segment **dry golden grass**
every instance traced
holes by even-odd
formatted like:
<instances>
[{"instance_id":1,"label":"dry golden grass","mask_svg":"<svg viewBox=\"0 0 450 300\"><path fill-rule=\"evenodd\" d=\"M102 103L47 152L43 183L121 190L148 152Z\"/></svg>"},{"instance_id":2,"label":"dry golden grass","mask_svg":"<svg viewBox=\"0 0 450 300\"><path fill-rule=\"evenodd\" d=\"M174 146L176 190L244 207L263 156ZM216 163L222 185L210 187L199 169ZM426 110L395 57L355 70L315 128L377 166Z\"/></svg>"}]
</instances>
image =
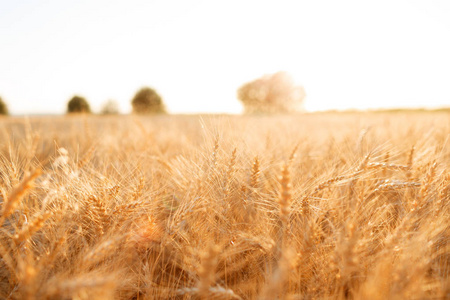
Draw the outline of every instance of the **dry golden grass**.
<instances>
[{"instance_id":1,"label":"dry golden grass","mask_svg":"<svg viewBox=\"0 0 450 300\"><path fill-rule=\"evenodd\" d=\"M167 116L139 117L129 116L99 117L93 116L1 119L0 138L1 229L0 234L0 299L437 299L450 297L450 114L424 114L324 114L297 116Z\"/></svg>"}]
</instances>

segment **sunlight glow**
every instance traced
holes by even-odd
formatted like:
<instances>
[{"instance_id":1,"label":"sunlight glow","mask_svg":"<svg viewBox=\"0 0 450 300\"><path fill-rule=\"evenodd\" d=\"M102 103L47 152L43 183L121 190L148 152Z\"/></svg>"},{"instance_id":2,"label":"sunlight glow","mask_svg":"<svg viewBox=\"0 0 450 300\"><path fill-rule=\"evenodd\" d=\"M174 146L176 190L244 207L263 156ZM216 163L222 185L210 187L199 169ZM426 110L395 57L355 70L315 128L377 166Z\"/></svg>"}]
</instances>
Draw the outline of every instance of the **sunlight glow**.
<instances>
[{"instance_id":1,"label":"sunlight glow","mask_svg":"<svg viewBox=\"0 0 450 300\"><path fill-rule=\"evenodd\" d=\"M214 1L91 1L65 2L53 1L28 1L22 5L13 1L0 4L0 35L2 42L0 53L0 96L8 102L12 113L64 113L66 103L72 95L79 94L87 98L94 110L98 112L107 99L119 101L121 112L129 112L131 99L136 91L144 86L154 87L161 95L172 113L220 112L239 113L243 109L236 98L236 91L241 85L264 75L283 70L289 72L305 88L307 96L305 106L309 110L398 107L436 107L450 105L450 91L447 87L450 80L450 18L445 18L445 11L450 12L450 2L434 0L427 1L385 0L371 2L351 0L341 1L228 1L224 3Z\"/></svg>"}]
</instances>

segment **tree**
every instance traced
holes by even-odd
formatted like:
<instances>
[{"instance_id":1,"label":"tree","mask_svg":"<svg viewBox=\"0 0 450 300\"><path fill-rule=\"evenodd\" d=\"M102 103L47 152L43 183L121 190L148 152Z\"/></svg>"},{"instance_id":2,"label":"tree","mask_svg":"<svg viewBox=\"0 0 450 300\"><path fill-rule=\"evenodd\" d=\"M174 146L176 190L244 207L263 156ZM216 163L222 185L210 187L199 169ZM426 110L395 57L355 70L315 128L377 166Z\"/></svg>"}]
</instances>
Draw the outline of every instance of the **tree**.
<instances>
[{"instance_id":1,"label":"tree","mask_svg":"<svg viewBox=\"0 0 450 300\"><path fill-rule=\"evenodd\" d=\"M0 96L0 115L8 115L9 113L7 105L2 99Z\"/></svg>"},{"instance_id":2,"label":"tree","mask_svg":"<svg viewBox=\"0 0 450 300\"><path fill-rule=\"evenodd\" d=\"M101 110L101 114L105 115L118 114L119 114L119 108L117 102L113 100L108 100L103 106Z\"/></svg>"},{"instance_id":3,"label":"tree","mask_svg":"<svg viewBox=\"0 0 450 300\"><path fill-rule=\"evenodd\" d=\"M91 112L89 104L86 100L85 98L79 96L75 96L68 102L67 109L67 113L89 113Z\"/></svg>"},{"instance_id":4,"label":"tree","mask_svg":"<svg viewBox=\"0 0 450 300\"><path fill-rule=\"evenodd\" d=\"M166 113L166 109L162 99L154 89L145 87L139 90L134 97L131 102L133 108L133 112L138 114L157 113Z\"/></svg>"},{"instance_id":5,"label":"tree","mask_svg":"<svg viewBox=\"0 0 450 300\"><path fill-rule=\"evenodd\" d=\"M274 74L268 75L247 83L240 87L237 92L237 97L243 105L246 113L283 113L301 111L303 106L303 101L305 97L305 92L302 86L295 85L295 84L291 76L285 72L278 72Z\"/></svg>"}]
</instances>

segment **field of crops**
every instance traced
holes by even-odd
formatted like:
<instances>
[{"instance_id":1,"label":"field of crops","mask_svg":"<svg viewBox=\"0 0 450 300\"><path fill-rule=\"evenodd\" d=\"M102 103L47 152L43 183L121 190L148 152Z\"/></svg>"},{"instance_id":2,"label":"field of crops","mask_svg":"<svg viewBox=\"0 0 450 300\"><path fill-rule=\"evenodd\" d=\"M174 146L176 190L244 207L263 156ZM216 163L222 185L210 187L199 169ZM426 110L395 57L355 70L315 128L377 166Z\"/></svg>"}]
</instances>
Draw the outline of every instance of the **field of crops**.
<instances>
[{"instance_id":1,"label":"field of crops","mask_svg":"<svg viewBox=\"0 0 450 300\"><path fill-rule=\"evenodd\" d=\"M450 113L333 114L276 116L76 116L18 118L0 118L0 187L1 191L0 272L0 299L400 299L442 299L450 296Z\"/></svg>"}]
</instances>

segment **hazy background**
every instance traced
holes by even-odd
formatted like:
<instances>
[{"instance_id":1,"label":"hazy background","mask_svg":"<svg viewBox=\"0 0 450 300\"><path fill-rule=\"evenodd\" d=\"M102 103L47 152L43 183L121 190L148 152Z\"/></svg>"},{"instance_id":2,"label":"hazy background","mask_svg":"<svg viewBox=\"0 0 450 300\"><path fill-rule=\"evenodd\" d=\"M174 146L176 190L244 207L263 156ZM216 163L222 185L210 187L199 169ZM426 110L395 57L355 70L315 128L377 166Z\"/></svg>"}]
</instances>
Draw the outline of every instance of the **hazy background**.
<instances>
[{"instance_id":1,"label":"hazy background","mask_svg":"<svg viewBox=\"0 0 450 300\"><path fill-rule=\"evenodd\" d=\"M236 89L242 84L264 74L284 70L289 72L306 88L306 106L309 110L394 107L438 107L450 104L450 0L408 0L346 1L326 0L296 1L173 1L115 1L111 0L81 1L30 1L0 1L0 94L13 114L44 113L63 113L70 97L75 94L86 97L94 111L98 110L106 100L113 99L120 103L122 112L130 111L130 100L141 86L153 86L163 98L171 113L218 112L241 112L241 107L236 98Z\"/></svg>"}]
</instances>

